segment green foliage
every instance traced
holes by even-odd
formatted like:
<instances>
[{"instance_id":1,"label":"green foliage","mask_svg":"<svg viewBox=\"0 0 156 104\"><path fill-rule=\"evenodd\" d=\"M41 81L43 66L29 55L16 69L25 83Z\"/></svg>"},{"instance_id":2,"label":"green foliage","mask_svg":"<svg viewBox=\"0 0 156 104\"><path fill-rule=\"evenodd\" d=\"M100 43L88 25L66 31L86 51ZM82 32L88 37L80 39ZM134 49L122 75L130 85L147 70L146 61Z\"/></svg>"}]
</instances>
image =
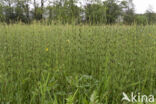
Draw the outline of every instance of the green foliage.
<instances>
[{"instance_id":1,"label":"green foliage","mask_svg":"<svg viewBox=\"0 0 156 104\"><path fill-rule=\"evenodd\" d=\"M135 20L135 16L134 11L133 9L130 9L126 11L124 15L124 20L125 24L133 24Z\"/></svg>"},{"instance_id":2,"label":"green foliage","mask_svg":"<svg viewBox=\"0 0 156 104\"><path fill-rule=\"evenodd\" d=\"M30 21L29 12L29 8L28 1L30 0L7 0L9 1L5 0L2 2L2 7L1 11L2 9L2 14L4 19L3 20L8 23L13 23L17 21L21 21L25 23L28 23Z\"/></svg>"},{"instance_id":3,"label":"green foliage","mask_svg":"<svg viewBox=\"0 0 156 104\"><path fill-rule=\"evenodd\" d=\"M35 11L34 14L34 19L39 20L43 19L42 18L42 12L43 14L42 9L41 7L36 7L34 11Z\"/></svg>"},{"instance_id":4,"label":"green foliage","mask_svg":"<svg viewBox=\"0 0 156 104\"><path fill-rule=\"evenodd\" d=\"M4 17L3 11L3 7L0 3L0 22L3 22L5 18Z\"/></svg>"},{"instance_id":5,"label":"green foliage","mask_svg":"<svg viewBox=\"0 0 156 104\"><path fill-rule=\"evenodd\" d=\"M147 10L145 16L146 14L147 19L149 24L155 24L156 22L156 14L151 11Z\"/></svg>"},{"instance_id":6,"label":"green foliage","mask_svg":"<svg viewBox=\"0 0 156 104\"><path fill-rule=\"evenodd\" d=\"M61 2L56 2L54 6L50 6L48 7L49 13L49 18L50 20L54 20L62 22L63 24L68 23L70 24L75 22L76 23L80 23L81 21L80 14L82 10L76 5L75 6L76 1L74 0L64 0L66 1L62 4Z\"/></svg>"},{"instance_id":7,"label":"green foliage","mask_svg":"<svg viewBox=\"0 0 156 104\"><path fill-rule=\"evenodd\" d=\"M72 97L72 95L70 95L67 99L67 103L65 104L74 104L74 100L76 95L78 91L78 88Z\"/></svg>"},{"instance_id":8,"label":"green foliage","mask_svg":"<svg viewBox=\"0 0 156 104\"><path fill-rule=\"evenodd\" d=\"M94 91L91 96L90 99L90 103L88 104L100 104L98 98L97 91Z\"/></svg>"},{"instance_id":9,"label":"green foliage","mask_svg":"<svg viewBox=\"0 0 156 104\"><path fill-rule=\"evenodd\" d=\"M98 4L87 4L87 6L85 8L85 12L86 16L85 14L86 18L86 22L93 24L105 24L107 20L106 15L106 7L102 5Z\"/></svg>"},{"instance_id":10,"label":"green foliage","mask_svg":"<svg viewBox=\"0 0 156 104\"><path fill-rule=\"evenodd\" d=\"M106 15L107 23L110 24L115 23L117 18L119 18L117 17L121 15L122 7L121 9L120 4L119 6L116 2L116 0L107 0L104 2L104 6L105 5L107 9L106 10Z\"/></svg>"},{"instance_id":11,"label":"green foliage","mask_svg":"<svg viewBox=\"0 0 156 104\"><path fill-rule=\"evenodd\" d=\"M144 15L137 15L135 18L135 23L139 25L147 25L148 23L147 17Z\"/></svg>"},{"instance_id":12,"label":"green foliage","mask_svg":"<svg viewBox=\"0 0 156 104\"><path fill-rule=\"evenodd\" d=\"M52 24L48 26L35 23L31 25L16 24L12 25L0 25L0 86L0 102L4 103L17 104L82 104L121 104L122 92L126 92L128 95L132 92L136 93L139 92L146 95L153 94L155 95L156 87L156 73L155 69L156 63L156 25L148 26L121 26L117 25L111 26L94 26L56 25Z\"/></svg>"}]
</instances>

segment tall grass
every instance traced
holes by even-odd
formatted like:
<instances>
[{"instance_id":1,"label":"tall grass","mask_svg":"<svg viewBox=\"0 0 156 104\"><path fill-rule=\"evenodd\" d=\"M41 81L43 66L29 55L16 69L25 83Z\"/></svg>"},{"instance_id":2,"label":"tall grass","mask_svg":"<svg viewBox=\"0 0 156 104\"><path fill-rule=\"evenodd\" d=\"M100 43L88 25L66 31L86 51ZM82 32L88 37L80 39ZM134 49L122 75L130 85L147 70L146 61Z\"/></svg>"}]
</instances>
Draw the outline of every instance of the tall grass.
<instances>
[{"instance_id":1,"label":"tall grass","mask_svg":"<svg viewBox=\"0 0 156 104\"><path fill-rule=\"evenodd\" d=\"M111 26L91 26L53 25L47 26L36 24L28 25L16 24L14 25L0 25L0 103L17 104L122 104L126 104L126 102L121 102L122 96L122 92L129 94L132 92L136 93L140 92L140 93L149 95L150 94L156 95L156 26L121 26L117 25Z\"/></svg>"}]
</instances>

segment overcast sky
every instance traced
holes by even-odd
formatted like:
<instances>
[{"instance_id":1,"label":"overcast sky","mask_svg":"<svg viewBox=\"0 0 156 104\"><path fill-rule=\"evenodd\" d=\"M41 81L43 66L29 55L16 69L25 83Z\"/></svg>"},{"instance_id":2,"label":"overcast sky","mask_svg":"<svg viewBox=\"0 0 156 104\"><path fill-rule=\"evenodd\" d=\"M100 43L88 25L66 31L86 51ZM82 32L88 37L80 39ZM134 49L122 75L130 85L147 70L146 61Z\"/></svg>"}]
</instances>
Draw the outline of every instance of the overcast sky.
<instances>
[{"instance_id":1,"label":"overcast sky","mask_svg":"<svg viewBox=\"0 0 156 104\"><path fill-rule=\"evenodd\" d=\"M156 12L156 0L133 0L133 2L135 5L136 14L137 13L143 13L150 7L148 6L152 6L154 12Z\"/></svg>"}]
</instances>

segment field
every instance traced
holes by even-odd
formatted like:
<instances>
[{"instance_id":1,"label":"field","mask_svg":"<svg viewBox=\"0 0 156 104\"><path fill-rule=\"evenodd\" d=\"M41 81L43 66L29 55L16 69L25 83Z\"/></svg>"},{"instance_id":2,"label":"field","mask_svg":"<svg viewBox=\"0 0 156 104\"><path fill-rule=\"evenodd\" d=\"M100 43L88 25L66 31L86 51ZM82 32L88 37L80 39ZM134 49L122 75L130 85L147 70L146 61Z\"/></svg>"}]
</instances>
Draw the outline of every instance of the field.
<instances>
[{"instance_id":1,"label":"field","mask_svg":"<svg viewBox=\"0 0 156 104\"><path fill-rule=\"evenodd\" d=\"M131 92L149 95L152 94L156 96L156 26L121 26L117 25L111 26L91 26L83 25L85 26L63 25L50 25L48 26L35 23L31 25L16 24L12 25L0 25L0 103L5 104L129 104L125 101L121 102L123 91L130 96Z\"/></svg>"}]
</instances>

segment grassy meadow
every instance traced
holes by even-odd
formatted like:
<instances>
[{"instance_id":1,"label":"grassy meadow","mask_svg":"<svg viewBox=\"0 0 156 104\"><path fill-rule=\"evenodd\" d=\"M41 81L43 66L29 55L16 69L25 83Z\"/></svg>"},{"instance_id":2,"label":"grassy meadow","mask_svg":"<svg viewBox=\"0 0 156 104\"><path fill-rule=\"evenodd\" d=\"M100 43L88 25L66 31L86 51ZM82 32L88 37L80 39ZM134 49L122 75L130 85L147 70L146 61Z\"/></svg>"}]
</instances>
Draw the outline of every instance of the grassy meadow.
<instances>
[{"instance_id":1,"label":"grassy meadow","mask_svg":"<svg viewBox=\"0 0 156 104\"><path fill-rule=\"evenodd\" d=\"M72 104L129 104L126 102L122 102L122 93L125 92L130 96L131 92L137 93L139 92L148 95L152 94L156 96L156 26L121 26L117 25L109 26L90 26L84 25L80 26L70 25L42 25L37 23L30 25L17 24L11 25L0 25L0 104Z\"/></svg>"}]
</instances>

